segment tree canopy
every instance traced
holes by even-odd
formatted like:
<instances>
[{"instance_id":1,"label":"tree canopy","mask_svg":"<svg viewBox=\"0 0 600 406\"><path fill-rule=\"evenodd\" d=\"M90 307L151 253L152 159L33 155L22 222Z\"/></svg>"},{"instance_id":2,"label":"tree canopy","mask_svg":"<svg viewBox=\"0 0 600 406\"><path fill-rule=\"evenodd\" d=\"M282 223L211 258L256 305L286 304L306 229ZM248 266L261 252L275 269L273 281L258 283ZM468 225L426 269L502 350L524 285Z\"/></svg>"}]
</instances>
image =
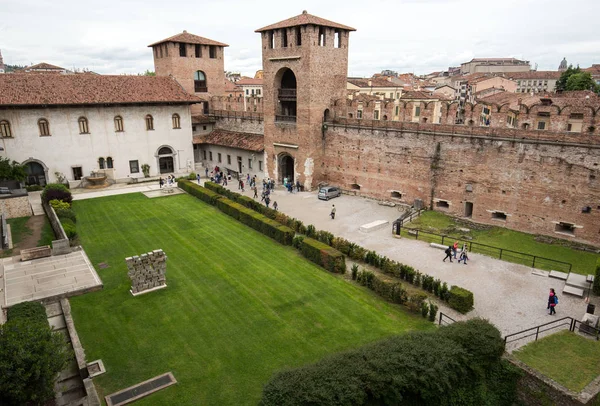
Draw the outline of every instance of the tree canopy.
<instances>
[{"instance_id":1,"label":"tree canopy","mask_svg":"<svg viewBox=\"0 0 600 406\"><path fill-rule=\"evenodd\" d=\"M24 180L27 176L24 165L22 165L15 161L12 161L8 158L0 157L0 180L15 180L20 182Z\"/></svg>"},{"instance_id":2,"label":"tree canopy","mask_svg":"<svg viewBox=\"0 0 600 406\"><path fill-rule=\"evenodd\" d=\"M600 91L600 86L597 85L589 72L582 72L578 65L575 69L573 65L569 65L566 71L563 72L556 83L556 91L560 92L563 91L590 90L596 92Z\"/></svg>"}]
</instances>

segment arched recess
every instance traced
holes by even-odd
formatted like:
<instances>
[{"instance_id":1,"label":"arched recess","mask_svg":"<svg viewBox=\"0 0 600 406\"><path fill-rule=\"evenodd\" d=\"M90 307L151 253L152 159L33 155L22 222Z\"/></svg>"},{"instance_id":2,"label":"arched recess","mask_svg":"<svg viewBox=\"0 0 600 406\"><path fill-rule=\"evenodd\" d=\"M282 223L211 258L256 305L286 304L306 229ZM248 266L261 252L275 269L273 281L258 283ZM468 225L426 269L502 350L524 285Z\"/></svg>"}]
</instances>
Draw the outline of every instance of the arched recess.
<instances>
[{"instance_id":1,"label":"arched recess","mask_svg":"<svg viewBox=\"0 0 600 406\"><path fill-rule=\"evenodd\" d=\"M48 182L48 168L41 160L30 158L21 164L25 166L25 170L27 177L25 181L26 185L36 185L45 186Z\"/></svg>"},{"instance_id":2,"label":"arched recess","mask_svg":"<svg viewBox=\"0 0 600 406\"><path fill-rule=\"evenodd\" d=\"M282 185L286 177L288 181L295 181L294 164L294 159L289 153L283 152L278 155L278 180Z\"/></svg>"},{"instance_id":3,"label":"arched recess","mask_svg":"<svg viewBox=\"0 0 600 406\"><path fill-rule=\"evenodd\" d=\"M176 152L171 146L167 145L163 145L157 149L155 155L157 162L157 168L159 169L159 173L162 174L174 173L176 165Z\"/></svg>"},{"instance_id":4,"label":"arched recess","mask_svg":"<svg viewBox=\"0 0 600 406\"><path fill-rule=\"evenodd\" d=\"M194 91L197 93L204 93L208 91L207 88L207 80L206 76L204 72L200 70L199 70L195 72L194 73Z\"/></svg>"},{"instance_id":5,"label":"arched recess","mask_svg":"<svg viewBox=\"0 0 600 406\"><path fill-rule=\"evenodd\" d=\"M292 70L288 68L281 68L274 77L274 88L277 93L273 99L276 100L275 111L275 122L296 122L297 108L297 83L296 76Z\"/></svg>"}]
</instances>

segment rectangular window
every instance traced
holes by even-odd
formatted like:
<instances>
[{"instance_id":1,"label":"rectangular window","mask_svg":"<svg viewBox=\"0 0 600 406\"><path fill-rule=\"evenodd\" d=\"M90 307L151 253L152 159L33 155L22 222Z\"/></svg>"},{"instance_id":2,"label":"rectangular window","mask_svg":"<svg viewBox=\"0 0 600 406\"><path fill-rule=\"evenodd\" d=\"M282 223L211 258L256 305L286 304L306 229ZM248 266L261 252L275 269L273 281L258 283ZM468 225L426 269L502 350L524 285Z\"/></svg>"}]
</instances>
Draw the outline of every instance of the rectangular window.
<instances>
[{"instance_id":1,"label":"rectangular window","mask_svg":"<svg viewBox=\"0 0 600 406\"><path fill-rule=\"evenodd\" d=\"M275 42L274 31L268 31L267 35L268 37L268 48L270 49L274 49L275 47Z\"/></svg>"},{"instance_id":2,"label":"rectangular window","mask_svg":"<svg viewBox=\"0 0 600 406\"><path fill-rule=\"evenodd\" d=\"M380 114L379 110L375 110L374 113L374 120L379 120Z\"/></svg>"},{"instance_id":3,"label":"rectangular window","mask_svg":"<svg viewBox=\"0 0 600 406\"><path fill-rule=\"evenodd\" d=\"M492 219L506 221L507 219L507 214L503 212L500 212L496 211L491 213Z\"/></svg>"},{"instance_id":4,"label":"rectangular window","mask_svg":"<svg viewBox=\"0 0 600 406\"><path fill-rule=\"evenodd\" d=\"M418 117L420 116L420 112L421 110L420 106L417 106L415 109L415 116Z\"/></svg>"},{"instance_id":5,"label":"rectangular window","mask_svg":"<svg viewBox=\"0 0 600 406\"><path fill-rule=\"evenodd\" d=\"M298 26L296 28L296 46L301 46L302 42L301 37L301 28L302 27Z\"/></svg>"},{"instance_id":6,"label":"rectangular window","mask_svg":"<svg viewBox=\"0 0 600 406\"><path fill-rule=\"evenodd\" d=\"M537 129L540 130L545 130L546 126L546 122L542 121L538 122L538 124Z\"/></svg>"},{"instance_id":7,"label":"rectangular window","mask_svg":"<svg viewBox=\"0 0 600 406\"><path fill-rule=\"evenodd\" d=\"M336 30L334 34L334 47L336 48L340 48L342 47L341 42L341 32L338 30Z\"/></svg>"},{"instance_id":8,"label":"rectangular window","mask_svg":"<svg viewBox=\"0 0 600 406\"><path fill-rule=\"evenodd\" d=\"M362 119L362 110L358 110L357 113L357 119Z\"/></svg>"},{"instance_id":9,"label":"rectangular window","mask_svg":"<svg viewBox=\"0 0 600 406\"><path fill-rule=\"evenodd\" d=\"M213 45L210 45L209 48L209 58L214 59L218 58L217 57L217 47Z\"/></svg>"},{"instance_id":10,"label":"rectangular window","mask_svg":"<svg viewBox=\"0 0 600 406\"><path fill-rule=\"evenodd\" d=\"M569 123L567 126L567 131L570 132L572 131L572 124Z\"/></svg>"},{"instance_id":11,"label":"rectangular window","mask_svg":"<svg viewBox=\"0 0 600 406\"><path fill-rule=\"evenodd\" d=\"M231 165L231 155L227 155L227 164L230 165Z\"/></svg>"},{"instance_id":12,"label":"rectangular window","mask_svg":"<svg viewBox=\"0 0 600 406\"><path fill-rule=\"evenodd\" d=\"M318 38L319 42L319 46L325 47L326 45L326 40L325 27L320 26L319 29L319 36Z\"/></svg>"},{"instance_id":13,"label":"rectangular window","mask_svg":"<svg viewBox=\"0 0 600 406\"><path fill-rule=\"evenodd\" d=\"M288 29L284 28L282 30L282 47L286 48L288 47L288 43L287 30Z\"/></svg>"},{"instance_id":14,"label":"rectangular window","mask_svg":"<svg viewBox=\"0 0 600 406\"><path fill-rule=\"evenodd\" d=\"M138 160L130 160L129 163L130 169L130 173L139 173L139 164Z\"/></svg>"},{"instance_id":15,"label":"rectangular window","mask_svg":"<svg viewBox=\"0 0 600 406\"><path fill-rule=\"evenodd\" d=\"M261 161L259 161L259 170L262 171L263 169L263 162Z\"/></svg>"},{"instance_id":16,"label":"rectangular window","mask_svg":"<svg viewBox=\"0 0 600 406\"><path fill-rule=\"evenodd\" d=\"M256 89L256 93L257 95L261 95L261 89Z\"/></svg>"},{"instance_id":17,"label":"rectangular window","mask_svg":"<svg viewBox=\"0 0 600 406\"><path fill-rule=\"evenodd\" d=\"M398 116L399 114L399 106L396 106L395 109L395 115Z\"/></svg>"},{"instance_id":18,"label":"rectangular window","mask_svg":"<svg viewBox=\"0 0 600 406\"><path fill-rule=\"evenodd\" d=\"M74 180L81 180L83 176L83 174L82 167L78 166L76 167L72 167L73 176Z\"/></svg>"},{"instance_id":19,"label":"rectangular window","mask_svg":"<svg viewBox=\"0 0 600 406\"><path fill-rule=\"evenodd\" d=\"M207 126L205 124L203 127L204 132L205 131L207 130Z\"/></svg>"},{"instance_id":20,"label":"rectangular window","mask_svg":"<svg viewBox=\"0 0 600 406\"><path fill-rule=\"evenodd\" d=\"M207 151L205 150L203 150L203 159L206 160L207 160Z\"/></svg>"},{"instance_id":21,"label":"rectangular window","mask_svg":"<svg viewBox=\"0 0 600 406\"><path fill-rule=\"evenodd\" d=\"M440 200L436 202L436 207L441 208L449 208L449 203L448 201Z\"/></svg>"},{"instance_id":22,"label":"rectangular window","mask_svg":"<svg viewBox=\"0 0 600 406\"><path fill-rule=\"evenodd\" d=\"M567 223L561 222L555 225L555 232L560 233L572 235L576 234L575 233L575 225L571 223Z\"/></svg>"},{"instance_id":23,"label":"rectangular window","mask_svg":"<svg viewBox=\"0 0 600 406\"><path fill-rule=\"evenodd\" d=\"M221 163L222 161L222 157L221 153L218 153L218 163Z\"/></svg>"},{"instance_id":24,"label":"rectangular window","mask_svg":"<svg viewBox=\"0 0 600 406\"><path fill-rule=\"evenodd\" d=\"M209 160L211 161L213 160L213 156L212 151L209 151Z\"/></svg>"},{"instance_id":25,"label":"rectangular window","mask_svg":"<svg viewBox=\"0 0 600 406\"><path fill-rule=\"evenodd\" d=\"M165 54L167 58L169 55L168 47L168 43L166 43L164 44L165 50Z\"/></svg>"},{"instance_id":26,"label":"rectangular window","mask_svg":"<svg viewBox=\"0 0 600 406\"><path fill-rule=\"evenodd\" d=\"M161 59L163 56L163 47L160 45L158 46L160 57Z\"/></svg>"},{"instance_id":27,"label":"rectangular window","mask_svg":"<svg viewBox=\"0 0 600 406\"><path fill-rule=\"evenodd\" d=\"M195 47L195 57L197 58L201 58L202 56L201 46L200 44L196 44Z\"/></svg>"},{"instance_id":28,"label":"rectangular window","mask_svg":"<svg viewBox=\"0 0 600 406\"><path fill-rule=\"evenodd\" d=\"M245 91L247 96L249 95L249 89L245 89L247 90Z\"/></svg>"},{"instance_id":29,"label":"rectangular window","mask_svg":"<svg viewBox=\"0 0 600 406\"><path fill-rule=\"evenodd\" d=\"M249 158L248 161L248 169L252 169L252 158Z\"/></svg>"},{"instance_id":30,"label":"rectangular window","mask_svg":"<svg viewBox=\"0 0 600 406\"><path fill-rule=\"evenodd\" d=\"M186 44L184 43L179 43L179 51L180 57L186 57Z\"/></svg>"}]
</instances>

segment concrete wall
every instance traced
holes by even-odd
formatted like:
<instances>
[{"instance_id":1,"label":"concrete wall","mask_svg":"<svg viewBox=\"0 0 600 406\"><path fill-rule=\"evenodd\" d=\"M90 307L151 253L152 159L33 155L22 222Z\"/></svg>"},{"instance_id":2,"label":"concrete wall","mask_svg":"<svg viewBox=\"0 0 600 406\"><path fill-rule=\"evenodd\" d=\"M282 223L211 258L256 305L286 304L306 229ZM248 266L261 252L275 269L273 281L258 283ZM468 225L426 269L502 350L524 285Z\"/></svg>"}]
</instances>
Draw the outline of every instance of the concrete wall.
<instances>
[{"instance_id":1,"label":"concrete wall","mask_svg":"<svg viewBox=\"0 0 600 406\"><path fill-rule=\"evenodd\" d=\"M2 155L22 163L29 160L36 160L48 168L48 182L56 182L55 172L63 173L69 181L74 181L73 167L81 166L84 177L99 168L98 158L113 158L115 178L125 180L130 176L142 177L141 164L150 164L150 176L159 175L158 157L157 153L162 146L169 146L174 152L174 173L188 172L187 165L188 161L193 165L192 137L190 108L186 105L154 106L139 106L84 107L33 109L13 109L1 111L0 114L11 122L13 138L2 138L3 150ZM41 118L48 119L51 136L40 136L37 122ZM90 134L80 134L78 120L82 115L88 119ZM123 118L124 132L115 132L114 117L118 115ZM154 117L154 130L146 130L145 117L148 113ZM129 160L138 160L141 172L131 174ZM176 112L180 117L180 129L173 129L172 116Z\"/></svg>"},{"instance_id":2,"label":"concrete wall","mask_svg":"<svg viewBox=\"0 0 600 406\"><path fill-rule=\"evenodd\" d=\"M28 199L28 195L22 196L15 196L5 195L0 197L0 213L5 214L7 219L21 217L27 217L32 215L32 209Z\"/></svg>"},{"instance_id":3,"label":"concrete wall","mask_svg":"<svg viewBox=\"0 0 600 406\"><path fill-rule=\"evenodd\" d=\"M472 203L474 221L530 232L600 244L600 167L600 144L568 144L560 141L524 140L480 135L442 133L406 129L400 131L331 125L325 135L325 153L318 166L323 165L323 175L320 179L362 195L388 200L392 198L392 192L400 192L402 202L412 204L415 199L421 199L435 209L457 216L465 216L466 203ZM576 227L572 236L567 233L556 234L558 222L572 223ZM498 219L494 212L503 212L507 219ZM591 213L582 213L582 208L591 206ZM427 130L445 127L429 125Z\"/></svg>"}]
</instances>

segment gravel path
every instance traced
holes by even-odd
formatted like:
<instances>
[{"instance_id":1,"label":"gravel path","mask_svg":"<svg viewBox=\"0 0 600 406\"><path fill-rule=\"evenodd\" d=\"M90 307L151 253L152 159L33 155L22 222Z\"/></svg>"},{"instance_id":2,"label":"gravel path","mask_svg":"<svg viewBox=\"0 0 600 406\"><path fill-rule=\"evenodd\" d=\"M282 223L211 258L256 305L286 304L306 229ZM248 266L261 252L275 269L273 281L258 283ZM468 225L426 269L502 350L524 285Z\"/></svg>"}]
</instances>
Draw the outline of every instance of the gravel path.
<instances>
[{"instance_id":1,"label":"gravel path","mask_svg":"<svg viewBox=\"0 0 600 406\"><path fill-rule=\"evenodd\" d=\"M325 230L400 262L407 264L452 285L457 285L473 291L475 299L475 308L466 317L482 317L494 323L504 335L549 322L557 318L568 316L581 320L587 305L582 298L561 294L564 284L561 280L533 275L532 268L499 260L473 253L469 254L470 260L468 264L442 262L444 254L442 250L430 247L426 242L394 237L391 233L392 222L400 215L397 208L379 205L375 200L346 195L327 201L318 200L315 192L289 193L281 188L273 192L270 199L277 202L281 211L304 222L305 225L313 224L317 229ZM548 292L551 287L556 289L560 300L556 316L549 316L546 309ZM361 232L358 227L376 220L386 220L390 222L386 228L368 233ZM329 214L334 203L337 210L335 221L330 219ZM231 182L228 187L237 193L237 182ZM252 198L252 192L247 188L244 194ZM598 298L593 296L592 301L598 304Z\"/></svg>"}]
</instances>

